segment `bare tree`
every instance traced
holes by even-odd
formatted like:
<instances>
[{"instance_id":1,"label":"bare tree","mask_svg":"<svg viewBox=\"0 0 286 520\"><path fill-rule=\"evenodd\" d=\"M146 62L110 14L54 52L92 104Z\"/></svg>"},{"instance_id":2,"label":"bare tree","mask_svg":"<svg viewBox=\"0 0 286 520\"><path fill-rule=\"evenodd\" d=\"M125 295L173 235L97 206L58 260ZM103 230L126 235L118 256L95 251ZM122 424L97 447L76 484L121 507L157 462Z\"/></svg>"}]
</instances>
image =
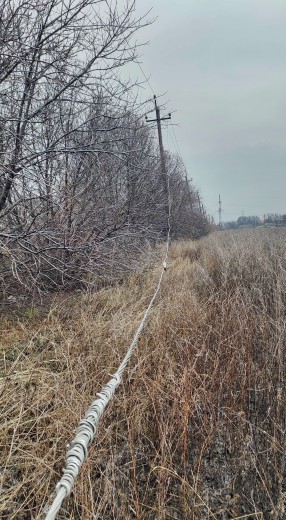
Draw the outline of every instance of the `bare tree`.
<instances>
[{"instance_id":1,"label":"bare tree","mask_svg":"<svg viewBox=\"0 0 286 520\"><path fill-rule=\"evenodd\" d=\"M116 279L132 268L137 269L142 253L143 244L165 239L165 193L162 178L159 152L152 132L143 121L142 112L131 100L130 93L137 82L120 81L120 68L135 58L137 50L133 35L148 22L135 16L135 2L127 0L120 10L115 0L49 0L45 3L41 0L3 0L0 10L0 257L0 281L4 287L11 274L18 284L49 290L68 285L91 283L95 280ZM208 222L195 189L186 184L184 168L180 159L168 155L168 163L172 209L172 233L175 238L199 236L207 231Z\"/></svg>"},{"instance_id":2,"label":"bare tree","mask_svg":"<svg viewBox=\"0 0 286 520\"><path fill-rule=\"evenodd\" d=\"M59 0L40 1L3 0L0 10L0 52L1 60L0 83L0 145L1 159L0 182L0 236L2 240L2 254L15 256L15 246L30 258L17 259L13 267L26 264L26 269L31 275L31 264L40 273L43 258L60 272L67 271L64 261L73 245L72 226L76 207L78 213L78 190L87 190L80 182L87 154L110 153L110 146L106 143L104 149L97 141L86 138L88 130L87 122L95 102L105 103L105 98L113 97L118 104L131 86L116 79L117 70L128 62L134 59L136 48L132 43L132 35L147 22L134 16L135 2L127 0L124 6L119 10L116 2L104 0L69 0L66 4ZM58 256L56 265L53 251L65 251Z\"/></svg>"},{"instance_id":3,"label":"bare tree","mask_svg":"<svg viewBox=\"0 0 286 520\"><path fill-rule=\"evenodd\" d=\"M1 117L6 146L3 151L2 166L2 191L0 199L0 211L4 208L11 194L16 175L23 173L38 159L49 152L49 148L42 149L38 147L37 135L46 119L58 109L59 103L69 105L76 96L83 112L90 101L90 87L97 83L114 81L114 70L133 59L135 50L134 46L130 51L131 37L144 22L133 18L134 2L128 2L120 14L115 3L99 0L71 0L67 3L57 0L51 0L47 3L37 0L27 3L23 0L21 2L3 1L1 12L1 39L0 46L2 59L0 80L1 88ZM53 154L63 152L65 136L75 129L72 127L63 132L50 144Z\"/></svg>"}]
</instances>

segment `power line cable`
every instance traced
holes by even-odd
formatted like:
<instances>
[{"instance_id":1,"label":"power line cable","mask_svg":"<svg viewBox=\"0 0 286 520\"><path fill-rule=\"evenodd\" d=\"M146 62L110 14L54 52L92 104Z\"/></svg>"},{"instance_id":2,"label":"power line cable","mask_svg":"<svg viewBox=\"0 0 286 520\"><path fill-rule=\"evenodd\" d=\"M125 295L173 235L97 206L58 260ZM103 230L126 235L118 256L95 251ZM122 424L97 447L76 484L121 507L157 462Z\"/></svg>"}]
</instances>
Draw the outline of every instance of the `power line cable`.
<instances>
[{"instance_id":1,"label":"power line cable","mask_svg":"<svg viewBox=\"0 0 286 520\"><path fill-rule=\"evenodd\" d=\"M143 75L143 76L148 84L151 91L154 97L155 93L154 90L151 84L149 79L146 75L139 61L137 60L135 60L135 62L138 66L139 67L141 72Z\"/></svg>"},{"instance_id":2,"label":"power line cable","mask_svg":"<svg viewBox=\"0 0 286 520\"><path fill-rule=\"evenodd\" d=\"M74 484L80 469L88 454L88 448L95 436L100 419L107 405L113 396L122 379L123 374L130 360L137 345L147 320L152 310L154 303L159 292L164 274L167 268L168 259L171 236L171 209L170 178L167 174L168 202L168 229L166 239L166 247L165 254L163 258L163 265L155 291L134 336L133 340L126 354L117 370L108 382L97 395L97 399L93 401L86 413L85 417L81 420L74 439L68 447L66 458L66 464L63 470L64 474L56 486L56 496L46 515L45 520L55 520L65 498L69 495Z\"/></svg>"},{"instance_id":3,"label":"power line cable","mask_svg":"<svg viewBox=\"0 0 286 520\"><path fill-rule=\"evenodd\" d=\"M180 157L182 157L182 155L179 145L175 131L174 126L175 125L171 125L171 126L173 133L175 142L175 146Z\"/></svg>"},{"instance_id":4,"label":"power line cable","mask_svg":"<svg viewBox=\"0 0 286 520\"><path fill-rule=\"evenodd\" d=\"M88 448L95 436L100 419L106 407L113 396L122 379L123 374L130 360L137 345L147 320L152 310L154 303L159 292L164 274L167 268L168 259L171 236L171 210L170 177L167 173L168 206L166 248L165 255L163 259L163 267L161 271L156 289L135 334L132 342L123 360L115 373L97 396L98 398L94 400L86 413L85 417L81 420L74 439L68 447L66 458L66 465L63 471L64 474L56 486L56 496L46 516L46 520L55 520L64 500L70 493L80 469L88 454ZM150 81L138 60L133 60L138 66L150 89L154 97L156 97Z\"/></svg>"}]
</instances>

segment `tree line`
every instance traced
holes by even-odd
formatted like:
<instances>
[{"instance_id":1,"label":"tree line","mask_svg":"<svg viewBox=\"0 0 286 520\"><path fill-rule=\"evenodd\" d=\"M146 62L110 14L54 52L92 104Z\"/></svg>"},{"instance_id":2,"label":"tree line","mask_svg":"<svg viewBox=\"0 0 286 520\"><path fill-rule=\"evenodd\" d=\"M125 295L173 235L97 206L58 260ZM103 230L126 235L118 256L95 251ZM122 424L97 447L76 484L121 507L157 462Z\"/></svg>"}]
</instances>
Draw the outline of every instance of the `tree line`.
<instances>
[{"instance_id":1,"label":"tree line","mask_svg":"<svg viewBox=\"0 0 286 520\"><path fill-rule=\"evenodd\" d=\"M223 228L233 229L243 227L254 227L269 226L273 226L277 227L286 226L286 214L272 213L264 214L263 218L256 216L241 216L235 221L231 221L223 223Z\"/></svg>"},{"instance_id":2,"label":"tree line","mask_svg":"<svg viewBox=\"0 0 286 520\"><path fill-rule=\"evenodd\" d=\"M144 107L136 99L137 80L122 81L121 68L136 59L138 50L134 35L150 22L145 18L137 17L134 0L119 4L110 0L29 0L2 0L0 10L0 262L1 295L14 284L17 289L57 290L61 287L73 287L90 283L95 279L119 277L135 265L144 247L149 247L165 239L166 204L156 135L143 120ZM181 158L166 152L166 162L170 188L173 238L198 237L208 232L210 225L195 187L188 181Z\"/></svg>"}]
</instances>

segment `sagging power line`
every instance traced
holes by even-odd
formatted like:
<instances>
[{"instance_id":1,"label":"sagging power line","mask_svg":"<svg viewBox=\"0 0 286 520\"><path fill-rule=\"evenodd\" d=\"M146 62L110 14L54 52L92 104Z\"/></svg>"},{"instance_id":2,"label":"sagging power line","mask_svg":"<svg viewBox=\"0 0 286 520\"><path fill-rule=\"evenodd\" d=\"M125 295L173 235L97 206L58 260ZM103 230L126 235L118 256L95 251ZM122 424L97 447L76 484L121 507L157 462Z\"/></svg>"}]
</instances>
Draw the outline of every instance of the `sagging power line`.
<instances>
[{"instance_id":1,"label":"sagging power line","mask_svg":"<svg viewBox=\"0 0 286 520\"><path fill-rule=\"evenodd\" d=\"M55 520L65 498L69 495L74 484L80 469L88 454L88 448L96 435L98 424L103 413L108 404L121 382L123 374L133 354L143 330L146 322L151 312L156 299L161 287L162 280L167 268L171 235L171 202L169 176L165 171L167 198L167 221L166 248L162 267L157 286L141 321L134 336L133 340L116 372L97 395L97 399L93 401L86 413L85 417L81 420L74 439L68 446L68 450L66 456L66 465L63 471L63 475L56 487L56 496L52 504L47 513L45 520Z\"/></svg>"}]
</instances>

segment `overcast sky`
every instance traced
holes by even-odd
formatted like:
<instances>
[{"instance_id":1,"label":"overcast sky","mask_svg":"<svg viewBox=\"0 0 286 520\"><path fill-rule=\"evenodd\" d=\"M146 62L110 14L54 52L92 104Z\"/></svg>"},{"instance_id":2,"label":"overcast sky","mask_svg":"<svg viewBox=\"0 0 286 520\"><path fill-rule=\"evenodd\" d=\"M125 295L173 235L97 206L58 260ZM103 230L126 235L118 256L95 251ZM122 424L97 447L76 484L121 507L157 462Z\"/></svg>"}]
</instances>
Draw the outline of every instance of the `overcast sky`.
<instances>
[{"instance_id":1,"label":"overcast sky","mask_svg":"<svg viewBox=\"0 0 286 520\"><path fill-rule=\"evenodd\" d=\"M189 174L199 188L206 208L217 219L218 197L221 193L225 220L232 220L241 215L277 212L286 213L286 0L137 0L137 11L141 13L153 7L152 16L157 18L151 27L144 29L139 38L150 42L142 49L140 61L145 72L150 78L150 82L157 95L168 92L164 99L167 111L177 110L172 116L178 143ZM164 135L165 148L175 149L169 133L165 128ZM143 96L150 97L150 88L146 85Z\"/></svg>"}]
</instances>

